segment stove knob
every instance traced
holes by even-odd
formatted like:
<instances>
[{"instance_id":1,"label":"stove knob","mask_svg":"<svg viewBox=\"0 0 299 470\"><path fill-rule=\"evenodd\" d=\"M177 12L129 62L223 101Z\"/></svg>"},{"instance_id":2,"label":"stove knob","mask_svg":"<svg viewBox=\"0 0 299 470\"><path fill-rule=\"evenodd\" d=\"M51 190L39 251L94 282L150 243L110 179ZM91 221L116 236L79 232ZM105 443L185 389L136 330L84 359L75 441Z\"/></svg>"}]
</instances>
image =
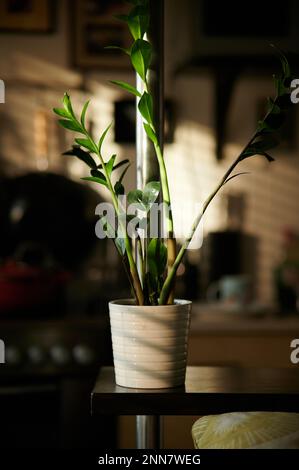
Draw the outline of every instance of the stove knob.
<instances>
[{"instance_id":1,"label":"stove knob","mask_svg":"<svg viewBox=\"0 0 299 470\"><path fill-rule=\"evenodd\" d=\"M16 366L21 365L21 364L23 361L23 356L21 352L17 347L13 346L7 346L5 352L5 362L9 365Z\"/></svg>"},{"instance_id":2,"label":"stove knob","mask_svg":"<svg viewBox=\"0 0 299 470\"><path fill-rule=\"evenodd\" d=\"M64 346L58 345L54 345L50 350L50 354L55 364L62 366L67 364L70 363L71 359L71 355L68 349Z\"/></svg>"},{"instance_id":3,"label":"stove knob","mask_svg":"<svg viewBox=\"0 0 299 470\"><path fill-rule=\"evenodd\" d=\"M81 365L86 366L87 366L94 362L95 358L95 356L94 352L89 346L82 344L77 344L73 349L73 356L76 362Z\"/></svg>"},{"instance_id":4,"label":"stove knob","mask_svg":"<svg viewBox=\"0 0 299 470\"><path fill-rule=\"evenodd\" d=\"M40 347L36 346L32 346L28 348L27 354L31 363L37 365L38 365L44 362L45 358L45 354L43 350Z\"/></svg>"}]
</instances>

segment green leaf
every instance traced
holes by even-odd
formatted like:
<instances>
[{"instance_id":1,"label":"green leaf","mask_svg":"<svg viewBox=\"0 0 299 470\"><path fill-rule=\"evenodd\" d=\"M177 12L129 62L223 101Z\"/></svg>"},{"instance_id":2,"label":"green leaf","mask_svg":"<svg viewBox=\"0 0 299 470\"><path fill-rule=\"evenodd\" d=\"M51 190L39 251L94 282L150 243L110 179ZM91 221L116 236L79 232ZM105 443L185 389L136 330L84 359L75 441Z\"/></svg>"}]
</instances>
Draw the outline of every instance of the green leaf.
<instances>
[{"instance_id":1,"label":"green leaf","mask_svg":"<svg viewBox=\"0 0 299 470\"><path fill-rule=\"evenodd\" d=\"M94 153L96 153L95 148L93 142L88 139L86 139L76 138L75 141L76 143L85 148L89 150Z\"/></svg>"},{"instance_id":2,"label":"green leaf","mask_svg":"<svg viewBox=\"0 0 299 470\"><path fill-rule=\"evenodd\" d=\"M109 177L111 177L111 176L113 169L114 164L116 157L116 155L114 154L105 165L106 166L106 170L107 172Z\"/></svg>"},{"instance_id":3,"label":"green leaf","mask_svg":"<svg viewBox=\"0 0 299 470\"><path fill-rule=\"evenodd\" d=\"M115 166L114 164L113 171L115 171L117 169L121 168L123 166L128 163L130 162L128 161L130 160L127 159L123 160L117 164Z\"/></svg>"},{"instance_id":4,"label":"green leaf","mask_svg":"<svg viewBox=\"0 0 299 470\"><path fill-rule=\"evenodd\" d=\"M252 145L255 149L256 150L262 151L266 151L274 148L277 147L278 143L279 143L276 138L272 137L269 137L264 139L255 141Z\"/></svg>"},{"instance_id":5,"label":"green leaf","mask_svg":"<svg viewBox=\"0 0 299 470\"><path fill-rule=\"evenodd\" d=\"M124 177L126 174L130 166L130 162L129 164L123 171L119 179L119 182L122 183L122 180L123 182Z\"/></svg>"},{"instance_id":6,"label":"green leaf","mask_svg":"<svg viewBox=\"0 0 299 470\"><path fill-rule=\"evenodd\" d=\"M75 119L75 115L73 110L70 96L66 92L64 93L63 102L64 108L69 114L71 116Z\"/></svg>"},{"instance_id":7,"label":"green leaf","mask_svg":"<svg viewBox=\"0 0 299 470\"><path fill-rule=\"evenodd\" d=\"M131 52L131 50L129 49L118 46L107 46L103 49L112 50L118 50L130 56Z\"/></svg>"},{"instance_id":8,"label":"green leaf","mask_svg":"<svg viewBox=\"0 0 299 470\"><path fill-rule=\"evenodd\" d=\"M269 150L275 148L278 144L278 140L272 137L266 137L268 138L261 139L254 142L246 148L244 152L240 155L239 161L241 161L252 156L259 155L263 156L270 162L274 161L274 158L270 156L267 152Z\"/></svg>"},{"instance_id":9,"label":"green leaf","mask_svg":"<svg viewBox=\"0 0 299 470\"><path fill-rule=\"evenodd\" d=\"M112 80L109 82L121 88L138 97L139 97L143 96L141 94L136 88L129 84L125 82L116 80Z\"/></svg>"},{"instance_id":10,"label":"green leaf","mask_svg":"<svg viewBox=\"0 0 299 470\"><path fill-rule=\"evenodd\" d=\"M275 51L279 58L281 62L283 73L285 77L289 77L291 76L291 72L289 64L287 59L283 52L277 47L275 46L276 45L270 44L275 50Z\"/></svg>"},{"instance_id":11,"label":"green leaf","mask_svg":"<svg viewBox=\"0 0 299 470\"><path fill-rule=\"evenodd\" d=\"M100 171L97 169L92 169L91 172L90 171L92 177L98 178L102 180L103 181L102 185L103 184L107 187L108 187L105 175Z\"/></svg>"},{"instance_id":12,"label":"green leaf","mask_svg":"<svg viewBox=\"0 0 299 470\"><path fill-rule=\"evenodd\" d=\"M64 152L63 155L70 156L74 156L76 157L85 163L92 169L96 169L97 167L96 163L90 154L81 149L79 146L73 146L71 150Z\"/></svg>"},{"instance_id":13,"label":"green leaf","mask_svg":"<svg viewBox=\"0 0 299 470\"><path fill-rule=\"evenodd\" d=\"M85 118L88 106L89 106L90 102L90 100L88 100L84 105L83 110L82 108L81 119L81 123L83 127L84 129L85 127Z\"/></svg>"},{"instance_id":14,"label":"green leaf","mask_svg":"<svg viewBox=\"0 0 299 470\"><path fill-rule=\"evenodd\" d=\"M261 136L266 135L273 132L271 128L262 120L260 120L259 122L258 120L257 132L257 136Z\"/></svg>"},{"instance_id":15,"label":"green leaf","mask_svg":"<svg viewBox=\"0 0 299 470\"><path fill-rule=\"evenodd\" d=\"M85 177L80 179L83 179L81 180L93 182L103 185L107 187L107 185L106 180L101 179L103 178L95 177Z\"/></svg>"},{"instance_id":16,"label":"green leaf","mask_svg":"<svg viewBox=\"0 0 299 470\"><path fill-rule=\"evenodd\" d=\"M284 113L280 112L282 113L270 113L264 120L264 122L268 127L269 128L274 131L280 129L283 124L285 120L285 116Z\"/></svg>"},{"instance_id":17,"label":"green leaf","mask_svg":"<svg viewBox=\"0 0 299 470\"><path fill-rule=\"evenodd\" d=\"M107 216L105 215L100 219L100 223L102 227L103 231L107 236L109 238L114 239L115 237L115 231L112 227L108 220Z\"/></svg>"},{"instance_id":18,"label":"green leaf","mask_svg":"<svg viewBox=\"0 0 299 470\"><path fill-rule=\"evenodd\" d=\"M242 175L246 175L251 173L248 172L240 172L231 176L224 182L223 186L233 179Z\"/></svg>"},{"instance_id":19,"label":"green leaf","mask_svg":"<svg viewBox=\"0 0 299 470\"><path fill-rule=\"evenodd\" d=\"M277 98L275 101L271 98L268 98L268 113L273 114L278 114L282 111L281 110L277 102Z\"/></svg>"},{"instance_id":20,"label":"green leaf","mask_svg":"<svg viewBox=\"0 0 299 470\"><path fill-rule=\"evenodd\" d=\"M152 52L152 48L150 43L142 39L137 39L133 45L131 51L131 59L133 67L145 83L148 69L150 65L151 61Z\"/></svg>"},{"instance_id":21,"label":"green leaf","mask_svg":"<svg viewBox=\"0 0 299 470\"><path fill-rule=\"evenodd\" d=\"M100 154L101 152L102 146L106 136L108 132L112 126L112 122L105 130L102 135L99 141L98 148Z\"/></svg>"},{"instance_id":22,"label":"green leaf","mask_svg":"<svg viewBox=\"0 0 299 470\"><path fill-rule=\"evenodd\" d=\"M77 132L80 132L81 134L82 130L81 128L75 121L67 120L63 120L61 119L58 121L60 125L66 129Z\"/></svg>"},{"instance_id":23,"label":"green leaf","mask_svg":"<svg viewBox=\"0 0 299 470\"><path fill-rule=\"evenodd\" d=\"M139 102L138 107L139 110L141 114L148 124L154 125L153 124L153 103L152 96L146 92L144 92Z\"/></svg>"},{"instance_id":24,"label":"green leaf","mask_svg":"<svg viewBox=\"0 0 299 470\"><path fill-rule=\"evenodd\" d=\"M71 117L69 113L69 112L64 109L60 108L53 108L53 112L59 116L62 117L69 119Z\"/></svg>"},{"instance_id":25,"label":"green leaf","mask_svg":"<svg viewBox=\"0 0 299 470\"><path fill-rule=\"evenodd\" d=\"M157 199L159 195L161 185L160 182L156 182L154 181L146 184L145 188L144 188L142 200L143 204L147 207L150 207Z\"/></svg>"},{"instance_id":26,"label":"green leaf","mask_svg":"<svg viewBox=\"0 0 299 470\"><path fill-rule=\"evenodd\" d=\"M134 8L130 13L126 20L134 40L142 39L144 35L148 29L149 25L149 13L148 9L144 6L139 5Z\"/></svg>"},{"instance_id":27,"label":"green leaf","mask_svg":"<svg viewBox=\"0 0 299 470\"><path fill-rule=\"evenodd\" d=\"M275 101L275 103L281 108L279 109L285 110L291 107L292 105L291 98L290 100L290 95L289 93L285 93L285 94L279 96Z\"/></svg>"},{"instance_id":28,"label":"green leaf","mask_svg":"<svg viewBox=\"0 0 299 470\"><path fill-rule=\"evenodd\" d=\"M158 279L159 277L163 275L166 268L167 262L167 248L160 239L152 239L148 246L148 266L149 272L154 279Z\"/></svg>"},{"instance_id":29,"label":"green leaf","mask_svg":"<svg viewBox=\"0 0 299 470\"><path fill-rule=\"evenodd\" d=\"M117 196L122 195L126 194L125 193L125 189L121 182L119 181L117 181L114 187L115 192Z\"/></svg>"},{"instance_id":30,"label":"green leaf","mask_svg":"<svg viewBox=\"0 0 299 470\"><path fill-rule=\"evenodd\" d=\"M274 75L274 81L276 89L277 96L281 96L285 94L288 90L285 86L284 81L285 80L279 77L275 77Z\"/></svg>"},{"instance_id":31,"label":"green leaf","mask_svg":"<svg viewBox=\"0 0 299 470\"><path fill-rule=\"evenodd\" d=\"M140 190L133 190L128 193L127 199L128 205L135 204L142 204L143 196L143 192Z\"/></svg>"},{"instance_id":32,"label":"green leaf","mask_svg":"<svg viewBox=\"0 0 299 470\"><path fill-rule=\"evenodd\" d=\"M158 139L155 133L150 125L146 123L144 123L144 128L146 133L149 138L154 144L154 145L158 145Z\"/></svg>"},{"instance_id":33,"label":"green leaf","mask_svg":"<svg viewBox=\"0 0 299 470\"><path fill-rule=\"evenodd\" d=\"M126 164L130 162L128 161L130 160L126 159L120 162L115 165L114 164L113 171L114 171L120 168ZM101 164L96 167L99 169L103 169L102 164Z\"/></svg>"},{"instance_id":34,"label":"green leaf","mask_svg":"<svg viewBox=\"0 0 299 470\"><path fill-rule=\"evenodd\" d=\"M126 251L125 243L125 239L122 237L118 237L115 239L115 243L116 245L118 250L122 256L124 256Z\"/></svg>"}]
</instances>

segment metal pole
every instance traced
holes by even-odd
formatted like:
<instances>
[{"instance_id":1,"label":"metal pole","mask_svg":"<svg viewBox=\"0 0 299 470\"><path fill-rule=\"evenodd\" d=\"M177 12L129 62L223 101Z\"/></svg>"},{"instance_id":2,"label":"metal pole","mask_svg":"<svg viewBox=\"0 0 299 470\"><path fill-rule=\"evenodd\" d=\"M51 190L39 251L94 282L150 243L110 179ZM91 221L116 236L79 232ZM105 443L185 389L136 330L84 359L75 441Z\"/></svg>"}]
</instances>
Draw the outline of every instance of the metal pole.
<instances>
[{"instance_id":1,"label":"metal pole","mask_svg":"<svg viewBox=\"0 0 299 470\"><path fill-rule=\"evenodd\" d=\"M136 449L163 449L163 430L162 417L155 415L150 415L146 416L144 415L140 415L136 417Z\"/></svg>"},{"instance_id":2,"label":"metal pole","mask_svg":"<svg viewBox=\"0 0 299 470\"><path fill-rule=\"evenodd\" d=\"M153 97L154 113L154 118L160 144L163 150L164 132L164 0L149 0L150 16L150 24L148 33L146 39L152 44L153 50L153 58L148 75L148 87L150 92ZM137 176L137 188L142 190L148 181L160 181L159 168L152 142L148 138L144 130L142 117L137 111L136 144ZM162 440L163 436L162 425L162 417L153 415L151 416L140 415L136 417L136 447L139 449L157 449L162 448ZM137 88L142 94L143 90L143 82L137 74ZM146 245L144 249L146 252Z\"/></svg>"},{"instance_id":3,"label":"metal pole","mask_svg":"<svg viewBox=\"0 0 299 470\"><path fill-rule=\"evenodd\" d=\"M147 37L144 37L152 44L153 50L153 60L148 75L148 84L149 90L153 97L154 109L154 117L161 146L163 149L164 113L164 0L149 0L150 16L150 25ZM159 181L159 169L152 142L148 139L143 126L143 119L137 111L136 147L137 159L137 188L141 190L148 181ZM143 83L139 76L137 76L137 89L143 93Z\"/></svg>"},{"instance_id":4,"label":"metal pole","mask_svg":"<svg viewBox=\"0 0 299 470\"><path fill-rule=\"evenodd\" d=\"M164 0L149 0L150 18L150 23L148 32L145 38L151 43L153 50L153 57L147 79L149 91L153 98L154 118L156 128L161 148L163 150L164 134ZM159 168L152 142L148 138L143 125L143 119L137 109L136 132L136 156L137 178L137 188L142 190L148 181L160 181ZM136 88L143 94L144 88L141 78L137 74L136 83ZM138 251L136 250L137 266L140 273L140 265ZM147 243L143 242L143 251L146 258L147 247ZM148 234L150 229L148 226Z\"/></svg>"}]
</instances>

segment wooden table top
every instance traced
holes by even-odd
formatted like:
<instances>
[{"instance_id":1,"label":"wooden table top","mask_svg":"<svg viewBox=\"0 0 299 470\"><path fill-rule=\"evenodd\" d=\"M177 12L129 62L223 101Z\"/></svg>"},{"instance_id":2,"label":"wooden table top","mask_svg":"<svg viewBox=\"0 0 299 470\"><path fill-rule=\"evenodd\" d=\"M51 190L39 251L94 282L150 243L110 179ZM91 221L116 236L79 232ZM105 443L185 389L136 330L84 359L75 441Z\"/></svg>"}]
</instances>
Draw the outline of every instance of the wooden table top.
<instances>
[{"instance_id":1,"label":"wooden table top","mask_svg":"<svg viewBox=\"0 0 299 470\"><path fill-rule=\"evenodd\" d=\"M93 415L101 414L130 415L192 415L215 414L236 411L278 411L299 412L299 368L295 366L288 369L261 369L230 367L188 367L187 371L185 387L169 389L154 390L125 388L115 385L114 370L111 366L102 368L91 396L91 410Z\"/></svg>"}]
</instances>

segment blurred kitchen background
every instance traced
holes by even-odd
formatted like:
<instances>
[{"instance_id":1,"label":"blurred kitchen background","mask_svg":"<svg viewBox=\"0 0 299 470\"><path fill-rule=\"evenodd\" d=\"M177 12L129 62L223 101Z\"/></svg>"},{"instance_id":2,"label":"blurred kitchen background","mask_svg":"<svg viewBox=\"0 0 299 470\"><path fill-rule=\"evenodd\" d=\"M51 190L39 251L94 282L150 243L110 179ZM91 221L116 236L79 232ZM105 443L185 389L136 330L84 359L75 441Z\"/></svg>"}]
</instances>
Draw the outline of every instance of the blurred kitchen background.
<instances>
[{"instance_id":1,"label":"blurred kitchen background","mask_svg":"<svg viewBox=\"0 0 299 470\"><path fill-rule=\"evenodd\" d=\"M96 136L113 120L114 127L105 144L107 155L115 154L133 161L126 180L126 187L131 190L135 186L134 101L108 83L109 78L134 83L135 78L125 56L103 47L113 44L125 47L130 43L125 28L113 15L124 12L128 4L119 0L0 0L0 78L5 82L5 103L0 104L0 335L6 345L6 364L0 366L0 406L1 420L0 447L94 447L133 446L133 420L121 419L118 434L113 419L94 423L89 414L89 394L100 366L112 363L107 303L111 299L128 297L130 292L112 243L97 240L94 233L96 205L107 197L105 191L80 181L87 173L85 166L71 157L60 155L72 145L72 135L58 126L51 108L59 106L65 90L71 95L76 111L91 97L88 124ZM294 104L281 135L282 144L273 154L277 162L270 164L258 157L243 162L241 171L251 172L227 185L210 207L204 220L202 248L190 251L180 272L177 296L194 300L189 364L214 365L294 367L290 362L290 341L299 335L299 227L298 206L299 194L298 111ZM182 201L201 203L251 136L265 109L267 97L274 94L272 75L279 71L279 62L269 44L273 42L287 53L295 74L298 70L299 7L297 1L285 0L282 9L275 9L268 0L243 3L200 0L165 0L165 135L165 153L174 203ZM191 446L190 427L193 418L167 418L166 446L179 448ZM191 224L194 214L190 213L184 223Z\"/></svg>"}]
</instances>

